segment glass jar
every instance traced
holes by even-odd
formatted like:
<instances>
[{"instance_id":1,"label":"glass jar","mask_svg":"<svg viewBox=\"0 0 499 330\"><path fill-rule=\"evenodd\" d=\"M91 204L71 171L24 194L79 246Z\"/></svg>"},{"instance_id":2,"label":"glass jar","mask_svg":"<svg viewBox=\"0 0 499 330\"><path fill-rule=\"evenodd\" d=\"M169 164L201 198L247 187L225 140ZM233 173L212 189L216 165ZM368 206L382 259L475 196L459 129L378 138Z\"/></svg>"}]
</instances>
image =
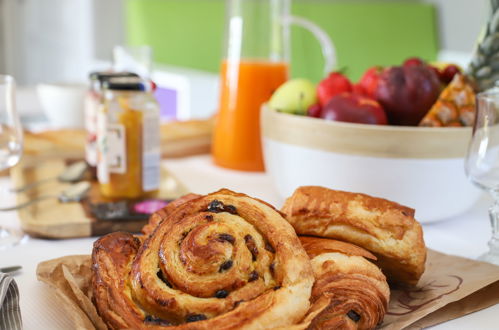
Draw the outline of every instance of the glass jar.
<instances>
[{"instance_id":1,"label":"glass jar","mask_svg":"<svg viewBox=\"0 0 499 330\"><path fill-rule=\"evenodd\" d=\"M160 180L160 112L158 104L147 87L147 83L138 78L121 78L111 78L103 82L104 92L103 106L99 109L97 119L97 148L98 152L97 167L97 173L101 193L104 197L134 199L153 196L159 190Z\"/></svg>"},{"instance_id":2,"label":"glass jar","mask_svg":"<svg viewBox=\"0 0 499 330\"><path fill-rule=\"evenodd\" d=\"M85 159L92 172L93 177L96 177L97 155L97 116L98 110L102 105L102 85L104 81L114 77L138 77L137 74L129 72L91 72L89 75L89 88L85 100L85 126L86 132L85 155Z\"/></svg>"}]
</instances>

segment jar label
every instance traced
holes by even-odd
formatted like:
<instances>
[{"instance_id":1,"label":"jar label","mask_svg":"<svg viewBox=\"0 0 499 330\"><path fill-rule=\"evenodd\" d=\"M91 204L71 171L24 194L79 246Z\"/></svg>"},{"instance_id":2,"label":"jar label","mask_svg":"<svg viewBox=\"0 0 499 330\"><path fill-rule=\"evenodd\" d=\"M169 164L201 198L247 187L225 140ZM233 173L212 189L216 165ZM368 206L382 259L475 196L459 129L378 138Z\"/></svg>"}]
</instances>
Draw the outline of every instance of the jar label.
<instances>
[{"instance_id":1,"label":"jar label","mask_svg":"<svg viewBox=\"0 0 499 330\"><path fill-rule=\"evenodd\" d=\"M98 110L100 106L100 102L98 96L95 92L89 92L85 100L85 125L87 136L85 146L85 158L88 164L93 167L97 167L97 118Z\"/></svg>"},{"instance_id":2,"label":"jar label","mask_svg":"<svg viewBox=\"0 0 499 330\"><path fill-rule=\"evenodd\" d=\"M142 187L144 191L151 191L159 189L160 181L160 147L159 116L155 113L145 113L143 119L143 137L142 174Z\"/></svg>"},{"instance_id":3,"label":"jar label","mask_svg":"<svg viewBox=\"0 0 499 330\"><path fill-rule=\"evenodd\" d=\"M125 174L127 170L126 137L125 127L120 124L108 124L107 131L107 144L108 148L106 153L107 157L107 163L110 174L111 173Z\"/></svg>"},{"instance_id":4,"label":"jar label","mask_svg":"<svg viewBox=\"0 0 499 330\"><path fill-rule=\"evenodd\" d=\"M97 141L98 145L98 161L97 174L99 182L104 184L109 183L110 177L110 173L115 173L122 174L126 173L127 167L126 142L126 134L125 127L120 124L109 124L105 112L99 112L98 127L98 137Z\"/></svg>"}]
</instances>

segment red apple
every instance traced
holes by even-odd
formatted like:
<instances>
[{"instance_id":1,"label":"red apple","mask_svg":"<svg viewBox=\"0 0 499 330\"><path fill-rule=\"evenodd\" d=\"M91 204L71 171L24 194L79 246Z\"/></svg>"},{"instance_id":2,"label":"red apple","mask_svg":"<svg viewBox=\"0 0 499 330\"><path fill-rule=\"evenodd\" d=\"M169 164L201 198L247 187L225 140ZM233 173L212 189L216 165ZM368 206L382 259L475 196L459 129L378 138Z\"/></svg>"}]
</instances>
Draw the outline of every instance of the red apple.
<instances>
[{"instance_id":1,"label":"red apple","mask_svg":"<svg viewBox=\"0 0 499 330\"><path fill-rule=\"evenodd\" d=\"M384 125L387 124L387 118L385 112L378 102L370 98L360 95L354 94L347 92L336 95L332 98L322 110L321 115L322 119L355 123Z\"/></svg>"},{"instance_id":2,"label":"red apple","mask_svg":"<svg viewBox=\"0 0 499 330\"><path fill-rule=\"evenodd\" d=\"M317 87L317 94L320 106L326 105L331 98L340 93L345 92L352 92L352 85L348 78L339 72L332 72L331 74L320 82Z\"/></svg>"},{"instance_id":3,"label":"red apple","mask_svg":"<svg viewBox=\"0 0 499 330\"><path fill-rule=\"evenodd\" d=\"M442 75L442 71L438 68L432 65L427 66L433 71L436 73L437 77L439 77L440 81L443 83L441 75Z\"/></svg>"},{"instance_id":4,"label":"red apple","mask_svg":"<svg viewBox=\"0 0 499 330\"><path fill-rule=\"evenodd\" d=\"M385 70L382 74L379 80L376 92L376 99L381 105L387 114L390 124L399 125L416 126L426 114L437 99L440 93L441 85L436 73L426 65L409 65L411 66L392 67Z\"/></svg>"}]
</instances>

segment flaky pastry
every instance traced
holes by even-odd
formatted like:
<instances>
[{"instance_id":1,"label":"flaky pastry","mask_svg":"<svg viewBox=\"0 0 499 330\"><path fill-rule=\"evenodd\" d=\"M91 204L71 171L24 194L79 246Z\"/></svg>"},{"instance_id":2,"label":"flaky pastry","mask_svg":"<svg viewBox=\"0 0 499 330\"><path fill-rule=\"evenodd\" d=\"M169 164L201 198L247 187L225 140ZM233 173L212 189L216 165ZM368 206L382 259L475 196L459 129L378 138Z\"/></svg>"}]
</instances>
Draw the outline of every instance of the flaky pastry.
<instances>
[{"instance_id":1,"label":"flaky pastry","mask_svg":"<svg viewBox=\"0 0 499 330\"><path fill-rule=\"evenodd\" d=\"M265 329L295 324L302 319L309 307L309 300L314 279L310 261L293 229L276 210L264 202L225 189L208 195L185 200L176 207L165 212L158 212L157 226L143 242L128 233L115 233L104 236L95 242L92 255L94 300L99 314L111 329L151 329L166 327L176 329Z\"/></svg>"},{"instance_id":2,"label":"flaky pastry","mask_svg":"<svg viewBox=\"0 0 499 330\"><path fill-rule=\"evenodd\" d=\"M415 210L387 200L373 197L363 194L340 191L314 186L305 186L297 189L292 196L287 199L281 211L286 215L286 219L292 224L298 234L315 236L336 239L355 244L366 249L375 254L378 260L376 262L387 276L390 281L403 284L416 284L423 272L426 258L426 249L420 224L414 218Z\"/></svg>"}]
</instances>

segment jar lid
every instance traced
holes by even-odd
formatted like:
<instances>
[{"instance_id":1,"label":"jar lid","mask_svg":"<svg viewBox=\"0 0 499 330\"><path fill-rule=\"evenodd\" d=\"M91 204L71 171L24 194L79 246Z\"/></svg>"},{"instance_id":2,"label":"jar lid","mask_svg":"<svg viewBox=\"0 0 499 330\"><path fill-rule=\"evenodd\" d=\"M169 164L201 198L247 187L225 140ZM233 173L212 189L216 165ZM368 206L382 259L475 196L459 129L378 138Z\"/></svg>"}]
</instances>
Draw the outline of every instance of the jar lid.
<instances>
[{"instance_id":1,"label":"jar lid","mask_svg":"<svg viewBox=\"0 0 499 330\"><path fill-rule=\"evenodd\" d=\"M103 89L113 90L136 91L145 91L146 87L144 82L141 78L132 76L133 77L112 77L107 79L102 82Z\"/></svg>"},{"instance_id":2,"label":"jar lid","mask_svg":"<svg viewBox=\"0 0 499 330\"><path fill-rule=\"evenodd\" d=\"M89 79L92 80L97 80L102 84L105 80L116 77L139 77L138 74L131 72L119 72L99 71L94 71L89 74Z\"/></svg>"}]
</instances>

